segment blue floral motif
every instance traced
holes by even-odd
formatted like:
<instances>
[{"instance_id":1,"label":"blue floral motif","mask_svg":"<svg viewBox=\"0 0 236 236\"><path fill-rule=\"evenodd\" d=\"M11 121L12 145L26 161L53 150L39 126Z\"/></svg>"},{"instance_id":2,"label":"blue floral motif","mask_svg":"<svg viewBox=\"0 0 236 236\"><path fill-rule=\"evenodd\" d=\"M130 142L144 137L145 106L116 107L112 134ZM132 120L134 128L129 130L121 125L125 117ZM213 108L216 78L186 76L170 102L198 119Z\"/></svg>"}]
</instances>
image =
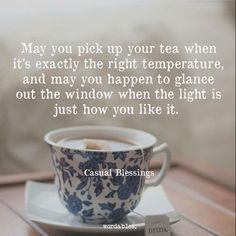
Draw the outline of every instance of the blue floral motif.
<instances>
[{"instance_id":1,"label":"blue floral motif","mask_svg":"<svg viewBox=\"0 0 236 236\"><path fill-rule=\"evenodd\" d=\"M126 152L122 151L120 152L112 152L113 156L115 160L119 159L123 161L125 161L125 160L127 156L127 153L130 151L124 151Z\"/></svg>"},{"instance_id":2,"label":"blue floral motif","mask_svg":"<svg viewBox=\"0 0 236 236\"><path fill-rule=\"evenodd\" d=\"M114 221L118 221L124 217L125 214L126 216L126 212L125 212L124 208L118 208L114 210L109 214L109 218L113 220Z\"/></svg>"},{"instance_id":3,"label":"blue floral motif","mask_svg":"<svg viewBox=\"0 0 236 236\"><path fill-rule=\"evenodd\" d=\"M87 192L88 196L87 194L88 199L91 199L91 195L89 192L89 191L91 184L95 187L95 192L97 197L98 196L102 193L103 188L104 190L102 179L100 176L92 177L82 175L78 175L78 176L81 181L79 185L77 186L77 190L83 189L84 190L80 193L83 195ZM94 160L92 157L90 160L83 162L82 161L79 165L79 167L83 172L88 169L89 170L95 171L99 170L99 164L101 164L105 159L99 155L100 156L95 156Z\"/></svg>"},{"instance_id":4,"label":"blue floral motif","mask_svg":"<svg viewBox=\"0 0 236 236\"><path fill-rule=\"evenodd\" d=\"M109 203L102 203L98 204L100 205L101 210L105 210L109 212L107 213L106 211L105 215L100 214L100 216L103 216L103 222L107 222L110 221L114 222L118 221L124 217L129 211L125 211L124 207L125 203L123 202L119 208L116 208L116 203L111 203L107 202Z\"/></svg>"},{"instance_id":5,"label":"blue floral motif","mask_svg":"<svg viewBox=\"0 0 236 236\"><path fill-rule=\"evenodd\" d=\"M129 198L131 194L130 187L128 184L123 184L121 185L120 185L117 191L117 192L119 199L124 200L128 199Z\"/></svg>"},{"instance_id":6,"label":"blue floral motif","mask_svg":"<svg viewBox=\"0 0 236 236\"><path fill-rule=\"evenodd\" d=\"M66 202L67 203L66 206L69 211L75 215L79 214L78 213L82 208L82 204L81 200L77 197L75 191L72 195L68 194L66 198L65 196L64 199Z\"/></svg>"},{"instance_id":7,"label":"blue floral motif","mask_svg":"<svg viewBox=\"0 0 236 236\"><path fill-rule=\"evenodd\" d=\"M104 169L106 168L108 169L112 168L116 168L116 164L111 162L105 162L107 153L87 152L85 152L87 157L89 160L82 162L79 163L79 167L82 171L83 173L86 169L87 170L97 171L102 168ZM87 194L88 199L91 199L91 195L89 191L91 186L92 184L95 188L95 192L96 196L99 196L102 192L104 188L102 179L107 179L100 176L93 176L95 177L88 176L78 175L78 177L81 181L79 185L77 186L77 190L83 189L84 190L80 193L83 195L87 192L88 196ZM80 155L82 155L81 152Z\"/></svg>"},{"instance_id":8,"label":"blue floral motif","mask_svg":"<svg viewBox=\"0 0 236 236\"><path fill-rule=\"evenodd\" d=\"M78 180L79 178L80 182L76 189L76 190L80 190L85 188L88 182L88 178L85 176L78 175Z\"/></svg>"},{"instance_id":9,"label":"blue floral motif","mask_svg":"<svg viewBox=\"0 0 236 236\"><path fill-rule=\"evenodd\" d=\"M133 164L137 164L139 161L139 164L142 164L144 156L145 156L145 150L135 150L135 155L134 159L133 157L129 159L129 161L135 163Z\"/></svg>"},{"instance_id":10,"label":"blue floral motif","mask_svg":"<svg viewBox=\"0 0 236 236\"><path fill-rule=\"evenodd\" d=\"M141 183L140 182L140 176L127 176L126 178L123 176L116 175L115 173L112 173L112 178L110 179L110 183L107 183L107 187L111 188L110 189L110 192L104 197L107 198L113 198L116 193L118 194L119 199L124 200L128 199L131 195L132 194L137 194L137 192ZM126 168L126 164L122 167L128 171L136 171L136 172L140 170L139 166L137 165L131 166L127 166ZM119 188L117 190L113 188L116 186Z\"/></svg>"},{"instance_id":11,"label":"blue floral motif","mask_svg":"<svg viewBox=\"0 0 236 236\"><path fill-rule=\"evenodd\" d=\"M74 166L70 166L68 162L67 163L64 157L63 157L58 160L56 156L55 157L55 164L57 169L62 172L62 177L64 184L68 179L69 184L72 185L70 178L71 177L73 177L76 172L76 170L72 167Z\"/></svg>"},{"instance_id":12,"label":"blue floral motif","mask_svg":"<svg viewBox=\"0 0 236 236\"><path fill-rule=\"evenodd\" d=\"M110 180L113 186L119 186L123 183L124 179L124 176L122 176L116 175L113 171L112 176ZM110 185L111 187L111 184L109 183L107 183L107 187L109 187L111 191L104 197L107 198L113 198L115 194L118 191L111 189Z\"/></svg>"},{"instance_id":13,"label":"blue floral motif","mask_svg":"<svg viewBox=\"0 0 236 236\"><path fill-rule=\"evenodd\" d=\"M79 167L83 172L88 169L88 170L92 170L94 171L99 170L99 166L96 162L92 160L89 160L85 162L81 162L79 165Z\"/></svg>"},{"instance_id":14,"label":"blue floral motif","mask_svg":"<svg viewBox=\"0 0 236 236\"><path fill-rule=\"evenodd\" d=\"M92 217L94 213L93 214L94 209L92 208L83 210L84 205L86 207L92 205L92 202L86 200L84 201L80 200L77 196L75 192L71 194L69 192L67 189L65 189L64 200L66 204L66 208L73 214L75 215L79 215L85 223L88 219L89 221L89 217ZM81 212L82 210L82 215L81 216Z\"/></svg>"},{"instance_id":15,"label":"blue floral motif","mask_svg":"<svg viewBox=\"0 0 236 236\"><path fill-rule=\"evenodd\" d=\"M131 193L136 194L138 190L140 182L140 177L136 176L128 176L127 179L127 184L130 188Z\"/></svg>"},{"instance_id":16,"label":"blue floral motif","mask_svg":"<svg viewBox=\"0 0 236 236\"><path fill-rule=\"evenodd\" d=\"M66 156L67 156L68 159L73 160L73 155L74 157L75 152L70 149L66 148L61 148L61 152Z\"/></svg>"},{"instance_id":17,"label":"blue floral motif","mask_svg":"<svg viewBox=\"0 0 236 236\"><path fill-rule=\"evenodd\" d=\"M103 185L102 178L98 176L97 179L96 177L94 182L96 183L92 184L95 186L95 191L96 197L100 195L102 192L104 188Z\"/></svg>"},{"instance_id":18,"label":"blue floral motif","mask_svg":"<svg viewBox=\"0 0 236 236\"><path fill-rule=\"evenodd\" d=\"M107 165L108 169L116 169L116 163L108 162L107 161Z\"/></svg>"},{"instance_id":19,"label":"blue floral motif","mask_svg":"<svg viewBox=\"0 0 236 236\"><path fill-rule=\"evenodd\" d=\"M117 186L123 183L124 179L124 176L120 175L116 175L113 171L112 175L111 182L114 186Z\"/></svg>"},{"instance_id":20,"label":"blue floral motif","mask_svg":"<svg viewBox=\"0 0 236 236\"><path fill-rule=\"evenodd\" d=\"M97 164L101 164L102 163L106 160L107 154L108 153L104 153L100 152L102 153L97 152L99 153L93 152L95 153L89 153L88 156L91 160L95 161Z\"/></svg>"},{"instance_id":21,"label":"blue floral motif","mask_svg":"<svg viewBox=\"0 0 236 236\"><path fill-rule=\"evenodd\" d=\"M105 152L100 152L84 151L76 150L74 151L77 155L78 154L85 159L89 159L94 161L98 164L100 164L105 161L106 157L107 157L107 153Z\"/></svg>"},{"instance_id":22,"label":"blue floral motif","mask_svg":"<svg viewBox=\"0 0 236 236\"><path fill-rule=\"evenodd\" d=\"M61 168L65 168L69 166L70 165L66 162L64 157L60 159L59 162Z\"/></svg>"},{"instance_id":23,"label":"blue floral motif","mask_svg":"<svg viewBox=\"0 0 236 236\"><path fill-rule=\"evenodd\" d=\"M131 193L136 194L138 190L140 182L140 176L127 176L126 178L126 182L130 189ZM133 166L128 166L127 169L129 171L136 171L140 170L139 166L137 165Z\"/></svg>"},{"instance_id":24,"label":"blue floral motif","mask_svg":"<svg viewBox=\"0 0 236 236\"><path fill-rule=\"evenodd\" d=\"M92 208L88 210L83 210L82 212L84 220L85 223L86 221L85 217L89 217L93 216L93 210L95 209Z\"/></svg>"},{"instance_id":25,"label":"blue floral motif","mask_svg":"<svg viewBox=\"0 0 236 236\"><path fill-rule=\"evenodd\" d=\"M116 203L111 203L107 202L109 203L99 203L99 207L100 206L102 210L106 210L113 211L114 207L115 209Z\"/></svg>"}]
</instances>

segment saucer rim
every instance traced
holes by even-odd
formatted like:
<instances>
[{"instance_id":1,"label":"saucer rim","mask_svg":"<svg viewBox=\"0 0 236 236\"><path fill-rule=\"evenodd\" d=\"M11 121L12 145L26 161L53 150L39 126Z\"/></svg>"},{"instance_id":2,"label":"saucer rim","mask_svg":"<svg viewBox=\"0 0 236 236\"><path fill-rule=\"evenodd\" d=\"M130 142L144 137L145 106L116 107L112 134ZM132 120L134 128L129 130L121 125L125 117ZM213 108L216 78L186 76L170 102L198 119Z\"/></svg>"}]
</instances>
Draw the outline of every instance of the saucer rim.
<instances>
[{"instance_id":1,"label":"saucer rim","mask_svg":"<svg viewBox=\"0 0 236 236\"><path fill-rule=\"evenodd\" d=\"M125 229L119 229L111 228L109 229L103 228L102 224L92 224L79 222L80 225L76 226L74 226L55 221L50 220L46 218L43 218L34 214L31 214L29 208L29 194L29 190L31 186L36 184L47 185L53 185L53 183L45 183L34 181L27 181L25 187L25 200L26 214L29 220L30 220L38 224L43 225L47 227L65 230L66 231L75 232L96 233L109 233L113 232L114 233L131 232L142 231L145 227L145 222L133 224L130 225L137 227L135 229L131 228ZM170 221L171 219L170 225L174 224L180 221L182 219L177 211L172 211L165 214L169 217ZM115 223L113 224L119 224L119 222Z\"/></svg>"}]
</instances>

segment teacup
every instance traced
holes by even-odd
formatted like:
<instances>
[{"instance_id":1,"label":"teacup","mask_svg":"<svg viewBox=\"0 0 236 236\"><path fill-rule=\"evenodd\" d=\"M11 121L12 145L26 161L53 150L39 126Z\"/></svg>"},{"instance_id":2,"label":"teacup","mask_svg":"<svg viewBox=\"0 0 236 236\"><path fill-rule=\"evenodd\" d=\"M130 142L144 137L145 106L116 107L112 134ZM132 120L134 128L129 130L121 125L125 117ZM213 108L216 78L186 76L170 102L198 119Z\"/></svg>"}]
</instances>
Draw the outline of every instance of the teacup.
<instances>
[{"instance_id":1,"label":"teacup","mask_svg":"<svg viewBox=\"0 0 236 236\"><path fill-rule=\"evenodd\" d=\"M87 223L113 223L120 220L137 206L140 200L144 187L159 185L166 174L170 164L171 155L166 143L156 147L156 138L152 135L143 131L127 128L100 126L82 126L59 129L50 132L45 135L45 141L49 144L55 173L55 181L60 199L63 205L74 215L81 221ZM149 169L149 163L154 153L159 153L166 152L160 172L156 174L148 181L146 181L145 175L152 173ZM86 149L80 142L84 139L93 139L107 141L111 148L102 150Z\"/></svg>"}]
</instances>

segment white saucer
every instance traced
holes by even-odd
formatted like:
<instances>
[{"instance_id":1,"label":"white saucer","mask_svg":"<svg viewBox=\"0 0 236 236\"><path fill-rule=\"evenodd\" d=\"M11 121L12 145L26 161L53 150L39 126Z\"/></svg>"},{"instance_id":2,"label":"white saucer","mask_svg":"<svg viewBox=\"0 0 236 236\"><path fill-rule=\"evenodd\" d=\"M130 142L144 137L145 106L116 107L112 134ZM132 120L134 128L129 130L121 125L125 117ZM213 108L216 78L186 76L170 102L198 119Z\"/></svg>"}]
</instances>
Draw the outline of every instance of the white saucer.
<instances>
[{"instance_id":1,"label":"white saucer","mask_svg":"<svg viewBox=\"0 0 236 236\"><path fill-rule=\"evenodd\" d=\"M144 230L144 218L143 216L157 214L166 214L169 218L171 224L178 222L180 218L179 214L177 213L168 199L162 187L161 186L155 187L150 187L144 191L142 198L139 204L134 211L141 215L136 214L133 212L129 213L122 221L116 224L126 224L131 225L137 229L131 228L119 230L121 229L109 229L103 228L103 225L95 224L87 224L79 222L74 216L69 213L60 202L57 192L56 187L52 184L40 183L31 181L27 181L25 192L26 202L26 211L28 218L34 222L65 230L80 232L101 233L116 232L135 231Z\"/></svg>"}]
</instances>

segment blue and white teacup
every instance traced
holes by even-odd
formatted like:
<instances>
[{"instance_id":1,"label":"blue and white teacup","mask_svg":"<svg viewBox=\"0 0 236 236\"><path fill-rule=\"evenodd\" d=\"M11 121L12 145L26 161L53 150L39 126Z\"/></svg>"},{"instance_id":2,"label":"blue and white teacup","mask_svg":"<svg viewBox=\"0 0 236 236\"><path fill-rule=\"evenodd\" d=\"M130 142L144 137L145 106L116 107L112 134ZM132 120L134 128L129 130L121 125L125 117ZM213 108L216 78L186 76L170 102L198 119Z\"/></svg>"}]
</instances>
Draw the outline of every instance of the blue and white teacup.
<instances>
[{"instance_id":1,"label":"blue and white teacup","mask_svg":"<svg viewBox=\"0 0 236 236\"><path fill-rule=\"evenodd\" d=\"M97 126L82 126L59 129L50 132L45 135L45 141L49 144L55 173L55 181L62 204L74 215L81 221L87 223L113 223L120 220L137 206L140 200L144 187L159 185L165 176L170 164L171 156L167 144L156 146L156 139L153 135L139 130L115 127ZM149 163L154 153L160 153L161 151L166 153L160 172L156 176L153 171L149 171ZM83 143L85 139L95 139L107 144L111 147L100 150L89 149L85 147ZM152 176L151 180L145 181L148 176Z\"/></svg>"}]
</instances>

